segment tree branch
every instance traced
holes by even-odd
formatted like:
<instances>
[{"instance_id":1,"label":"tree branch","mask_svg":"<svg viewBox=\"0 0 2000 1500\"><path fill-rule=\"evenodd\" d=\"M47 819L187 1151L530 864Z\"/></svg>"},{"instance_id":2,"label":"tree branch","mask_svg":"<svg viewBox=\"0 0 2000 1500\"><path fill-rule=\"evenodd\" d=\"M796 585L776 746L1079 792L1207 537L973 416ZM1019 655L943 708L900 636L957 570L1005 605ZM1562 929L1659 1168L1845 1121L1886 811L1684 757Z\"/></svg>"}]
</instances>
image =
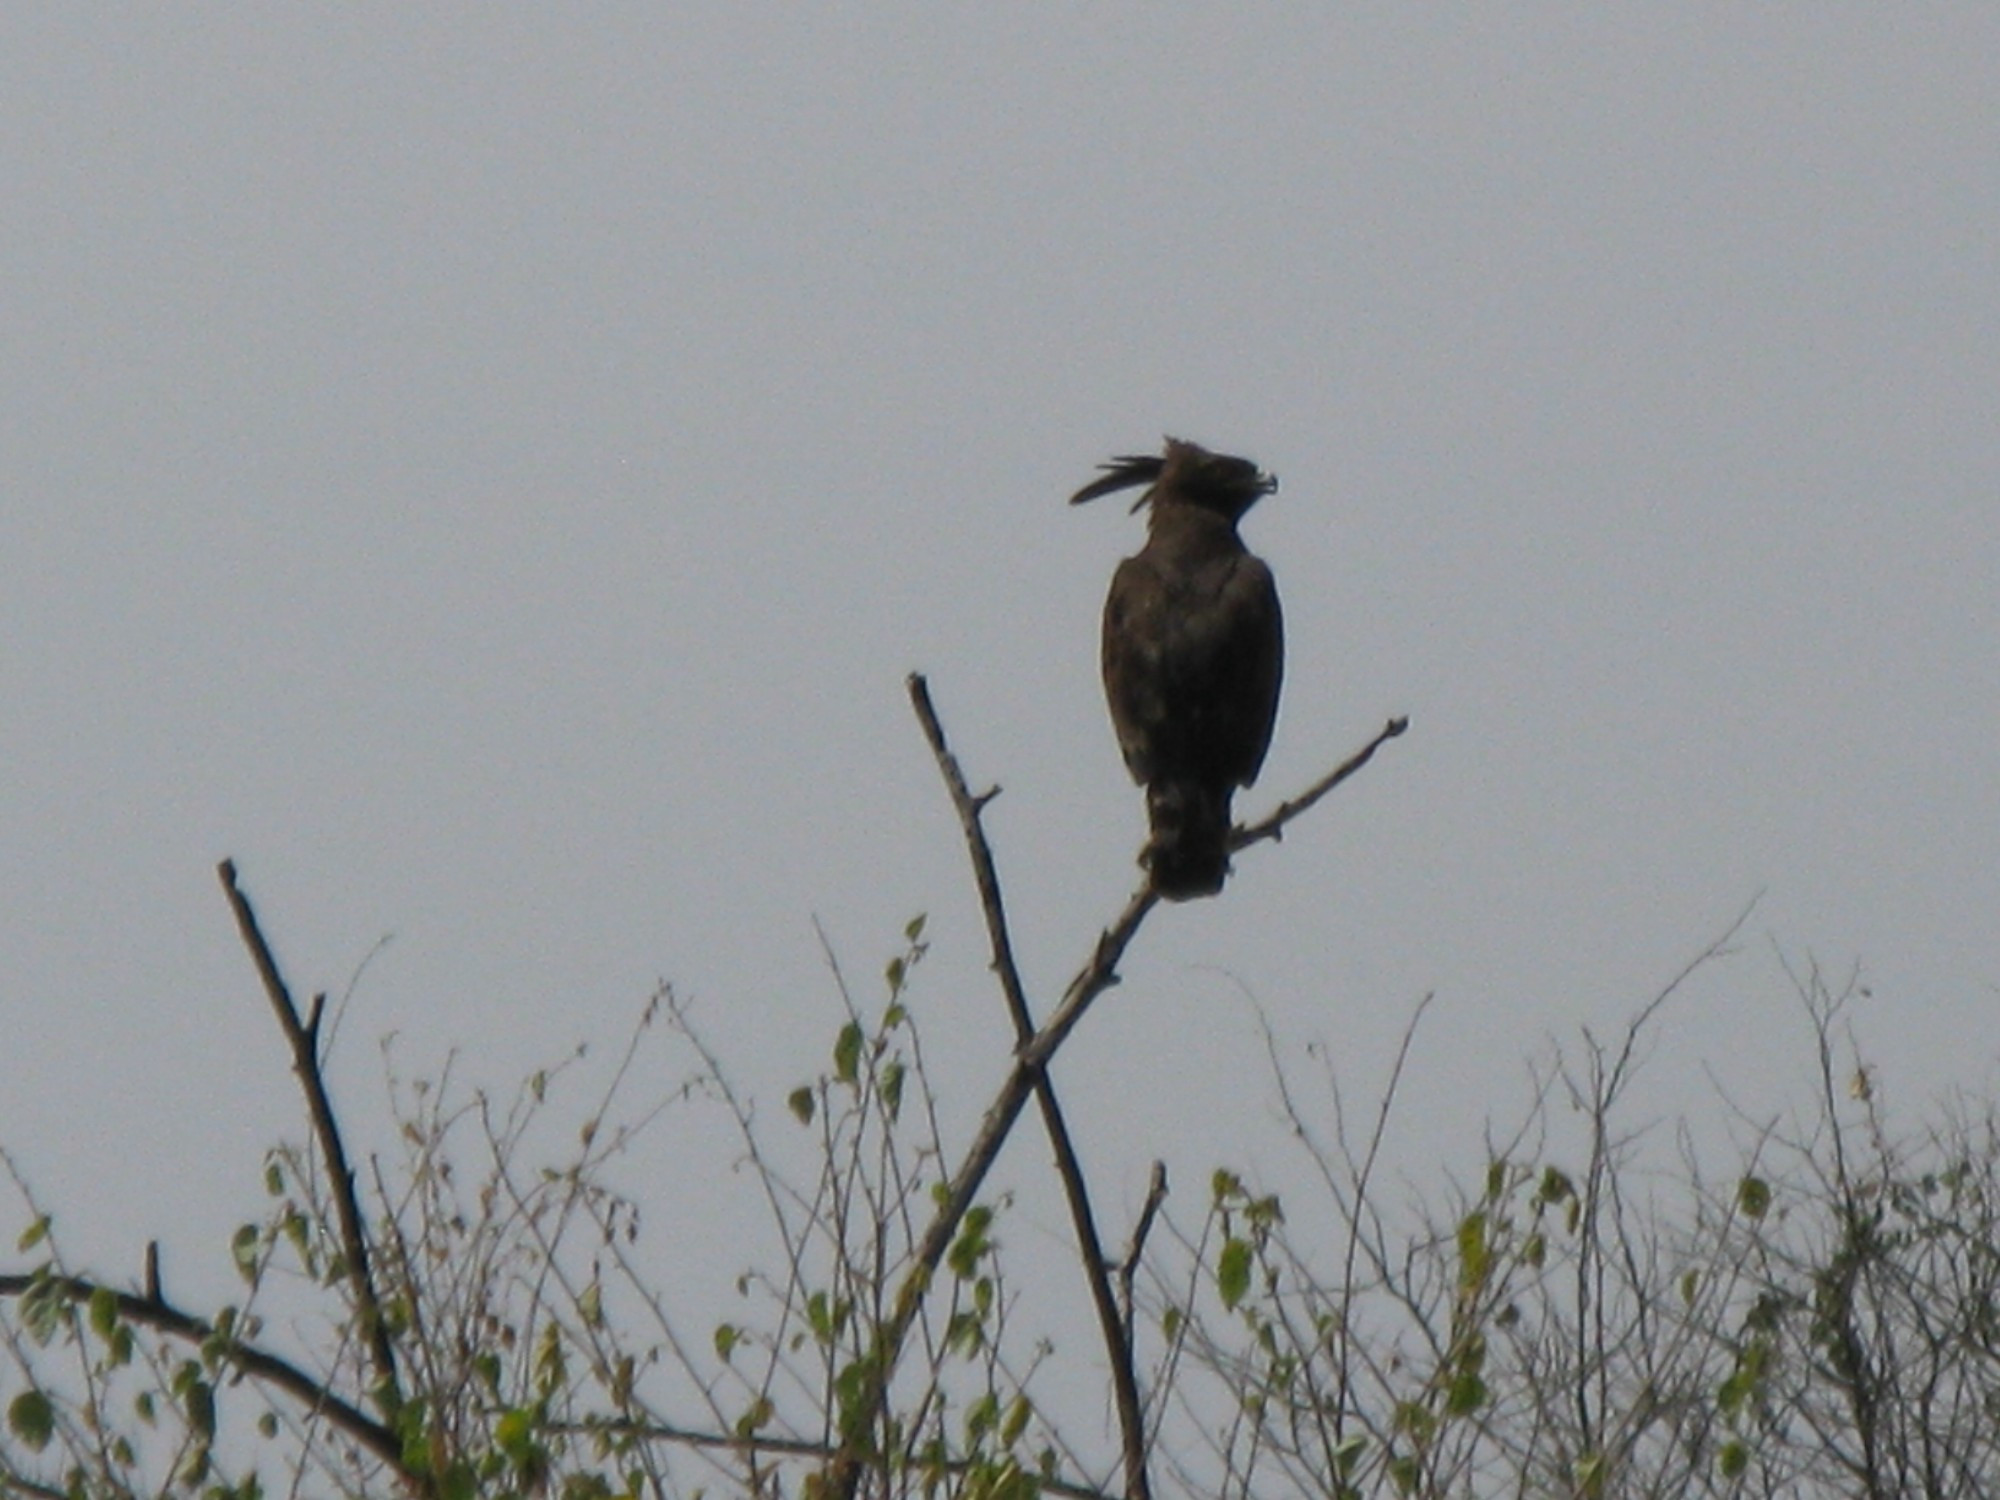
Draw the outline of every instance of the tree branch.
<instances>
[{"instance_id":1,"label":"tree branch","mask_svg":"<svg viewBox=\"0 0 2000 1500\"><path fill-rule=\"evenodd\" d=\"M1167 1173L1164 1161L1155 1159L1151 1171L1148 1190L1140 1216L1129 1241L1125 1255L1116 1267L1119 1279L1121 1303L1126 1324L1130 1326L1134 1317L1133 1283L1154 1220L1168 1193Z\"/></svg>"},{"instance_id":2,"label":"tree branch","mask_svg":"<svg viewBox=\"0 0 2000 1500\"><path fill-rule=\"evenodd\" d=\"M283 1357L231 1338L220 1341L227 1361L237 1368L288 1393L314 1414L321 1414L361 1446L414 1483L420 1479L404 1465L401 1441L388 1426L355 1407ZM117 1292L80 1276L33 1274L0 1274L0 1298L21 1298L44 1284L71 1303L86 1303L101 1290L114 1296L120 1317L201 1347L218 1338L216 1327L175 1307L158 1296Z\"/></svg>"},{"instance_id":3,"label":"tree branch","mask_svg":"<svg viewBox=\"0 0 2000 1500\"><path fill-rule=\"evenodd\" d=\"M1360 770L1384 743L1405 733L1410 724L1407 715L1390 718L1371 741L1347 760L1296 797L1284 802L1258 822L1233 829L1228 845L1232 853L1267 839L1281 839L1284 826L1310 808L1343 782Z\"/></svg>"},{"instance_id":4,"label":"tree branch","mask_svg":"<svg viewBox=\"0 0 2000 1500\"><path fill-rule=\"evenodd\" d=\"M1113 925L1101 932L1092 955L1070 983L1050 1019L1016 1050L1014 1065L989 1108L917 1250L916 1261L899 1288L889 1317L878 1331L871 1387L853 1431L868 1433L880 1415L906 1339L936 1271L1031 1093L1035 1093L1049 1062L1096 998L1118 982L1117 965L1158 898L1148 882L1134 893ZM1232 851L1280 834L1282 828L1359 770L1383 743L1407 730L1407 718L1395 718L1368 745L1298 797L1284 804L1258 823L1237 831L1231 838ZM821 1493L833 1500L854 1500L865 1456L852 1441L844 1443L829 1468ZM914 673L910 690L915 698L924 679ZM992 795L975 800L975 809Z\"/></svg>"},{"instance_id":5,"label":"tree branch","mask_svg":"<svg viewBox=\"0 0 2000 1500\"><path fill-rule=\"evenodd\" d=\"M1080 1162L1047 1070L1036 1069L1031 1082L1052 1147L1078 1241L1078 1248L1109 1360L1121 1435L1126 1500L1150 1500L1143 1411L1134 1364L1130 1327L1116 1300ZM964 832L993 952L993 964L1015 1028L1018 1046L1025 1047L1034 1040L1035 1024L1012 951L997 871L981 820L982 811L995 792L976 797L969 790L955 756L950 752L924 677L914 673L906 681L912 704L943 775Z\"/></svg>"},{"instance_id":6,"label":"tree branch","mask_svg":"<svg viewBox=\"0 0 2000 1500\"><path fill-rule=\"evenodd\" d=\"M316 996L303 1022L247 897L240 889L233 860L225 858L218 867L219 876L279 1024L293 1054L293 1063L328 1170L351 1288L377 1378L380 1404L393 1421L402 1404L395 1354L372 1274L369 1245L355 1183L321 1070L317 1043L324 996Z\"/></svg>"}]
</instances>

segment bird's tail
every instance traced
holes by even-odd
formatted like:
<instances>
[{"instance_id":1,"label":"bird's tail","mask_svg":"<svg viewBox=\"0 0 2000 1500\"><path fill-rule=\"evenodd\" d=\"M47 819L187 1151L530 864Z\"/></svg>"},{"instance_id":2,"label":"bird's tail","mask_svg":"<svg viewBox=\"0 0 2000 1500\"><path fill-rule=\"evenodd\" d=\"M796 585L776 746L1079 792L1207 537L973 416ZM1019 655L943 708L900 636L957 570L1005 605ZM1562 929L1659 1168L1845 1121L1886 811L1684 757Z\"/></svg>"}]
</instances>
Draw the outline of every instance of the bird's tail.
<instances>
[{"instance_id":1,"label":"bird's tail","mask_svg":"<svg viewBox=\"0 0 2000 1500\"><path fill-rule=\"evenodd\" d=\"M1228 850L1231 792L1229 788L1213 788L1186 781L1157 782L1148 788L1147 800L1151 835L1140 861L1149 871L1154 889L1165 899L1177 901L1219 893L1229 870Z\"/></svg>"}]
</instances>

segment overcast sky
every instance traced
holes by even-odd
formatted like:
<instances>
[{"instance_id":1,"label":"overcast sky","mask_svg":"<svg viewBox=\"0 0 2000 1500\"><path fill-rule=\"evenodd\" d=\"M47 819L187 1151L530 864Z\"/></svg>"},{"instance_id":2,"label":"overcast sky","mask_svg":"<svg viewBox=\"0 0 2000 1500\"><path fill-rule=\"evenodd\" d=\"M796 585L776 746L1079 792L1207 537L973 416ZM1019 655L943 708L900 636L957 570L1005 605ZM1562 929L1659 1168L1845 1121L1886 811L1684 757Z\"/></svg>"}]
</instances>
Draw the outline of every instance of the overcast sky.
<instances>
[{"instance_id":1,"label":"overcast sky","mask_svg":"<svg viewBox=\"0 0 2000 1500\"><path fill-rule=\"evenodd\" d=\"M1000 1076L1006 1037L953 817L902 693L922 668L971 778L1005 786L988 815L1027 973L1045 1007L1133 886L1143 808L1116 755L1096 681L1096 619L1110 570L1141 534L1119 505L1063 506L1099 460L1179 435L1252 456L1284 480L1244 528L1277 573L1290 633L1285 703L1252 814L1329 768L1397 712L1412 731L1279 844L1251 851L1222 899L1161 911L1058 1070L1115 1234L1161 1154L1189 1196L1223 1160L1282 1172L1252 995L1289 1051L1327 1039L1345 1087L1371 1098L1413 1005L1436 991L1400 1116L1411 1160L1478 1173L1483 1124L1519 1113L1531 1055L1620 1023L1761 891L1740 955L1707 972L1661 1029L1654 1076L1672 1108L1719 1113L1710 1074L1760 1108L1803 1097L1810 1059L1778 955L1867 975L1851 1017L1895 1110L1990 1082L2000 1032L2000 661L2000 8L1829 5L752 7L10 7L0 19L0 1140L59 1213L73 1257L134 1275L147 1236L225 1296L227 1231L257 1211L260 1151L299 1125L284 1057L212 874L232 854L300 990L353 988L334 1068L359 1130L380 1099L377 1037L396 1031L403 1064L499 1086L583 1040L615 1042L666 977L766 1107L821 1065L839 1015L814 918L865 996L910 915L930 912L935 949L914 997L962 1127ZM1028 1141L1001 1176L1039 1180L1046 1151Z\"/></svg>"}]
</instances>

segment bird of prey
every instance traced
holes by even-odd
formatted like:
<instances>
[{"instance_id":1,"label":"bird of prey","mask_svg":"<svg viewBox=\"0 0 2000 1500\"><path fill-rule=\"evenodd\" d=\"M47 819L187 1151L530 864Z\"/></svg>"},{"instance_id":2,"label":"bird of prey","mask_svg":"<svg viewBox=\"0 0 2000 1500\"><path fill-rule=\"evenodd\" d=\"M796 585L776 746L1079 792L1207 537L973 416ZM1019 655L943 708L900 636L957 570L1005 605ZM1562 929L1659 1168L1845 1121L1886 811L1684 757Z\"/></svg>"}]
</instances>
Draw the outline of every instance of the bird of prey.
<instances>
[{"instance_id":1,"label":"bird of prey","mask_svg":"<svg viewBox=\"0 0 2000 1500\"><path fill-rule=\"evenodd\" d=\"M1168 437L1162 454L1123 456L1100 466L1104 473L1071 497L1073 505L1140 484L1148 486L1131 509L1150 506L1147 543L1116 569L1105 606L1101 647L1104 685L1120 750L1133 778L1145 788L1151 835L1140 858L1158 895L1176 901L1218 893L1226 880L1232 793L1254 782L1271 740L1282 672L1282 620L1269 567L1246 550L1236 528L1243 514L1278 483L1247 459L1212 453L1195 444Z\"/></svg>"}]
</instances>

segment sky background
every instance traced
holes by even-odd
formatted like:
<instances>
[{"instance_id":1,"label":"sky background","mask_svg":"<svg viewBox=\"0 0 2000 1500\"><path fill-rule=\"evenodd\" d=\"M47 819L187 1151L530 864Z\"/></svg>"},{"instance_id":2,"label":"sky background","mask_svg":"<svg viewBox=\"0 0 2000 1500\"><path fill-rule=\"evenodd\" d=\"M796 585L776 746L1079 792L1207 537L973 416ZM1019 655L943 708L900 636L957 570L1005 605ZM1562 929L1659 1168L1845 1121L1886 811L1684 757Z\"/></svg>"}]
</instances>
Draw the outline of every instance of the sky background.
<instances>
[{"instance_id":1,"label":"sky background","mask_svg":"<svg viewBox=\"0 0 2000 1500\"><path fill-rule=\"evenodd\" d=\"M214 878L232 856L299 991L351 989L332 1072L359 1138L378 1128L384 1034L404 1067L499 1088L586 1040L608 1053L664 977L767 1113L823 1063L839 1014L815 920L863 997L918 911L935 941L913 999L960 1139L1001 1075L1007 1039L954 819L902 689L922 669L971 780L1005 787L987 813L1028 981L1045 1009L1133 887L1143 808L1115 753L1096 678L1097 612L1112 568L1141 535L1117 504L1063 505L1100 460L1178 435L1253 457L1284 480L1244 528L1277 573L1289 630L1285 702L1250 814L1299 789L1401 712L1411 733L1206 902L1160 911L1057 1069L1113 1239L1163 1156L1188 1219L1215 1164L1288 1172L1252 996L1291 1059L1322 1039L1351 1098L1373 1098L1414 1005L1434 991L1391 1141L1416 1185L1481 1170L1481 1131L1524 1107L1531 1058L1616 1028L1759 894L1738 955L1705 971L1664 1019L1646 1081L1662 1117L1809 1103L1808 1036L1780 957L1867 977L1850 1017L1891 1109L1914 1124L1945 1091L1991 1083L2000 1008L2000 629L2000 9L1817 6L1021 7L10 7L0 43L0 1141L57 1213L70 1256L122 1276L157 1235L183 1288L229 1296L228 1231L261 1210L261 1151L301 1126L284 1054ZM713 1143L686 1151L663 1132L653 1225L678 1255L740 1264ZM1062 1211L1031 1186L1016 1237L1062 1241ZM1039 1184L1046 1150L1025 1133L1000 1177Z\"/></svg>"}]
</instances>

